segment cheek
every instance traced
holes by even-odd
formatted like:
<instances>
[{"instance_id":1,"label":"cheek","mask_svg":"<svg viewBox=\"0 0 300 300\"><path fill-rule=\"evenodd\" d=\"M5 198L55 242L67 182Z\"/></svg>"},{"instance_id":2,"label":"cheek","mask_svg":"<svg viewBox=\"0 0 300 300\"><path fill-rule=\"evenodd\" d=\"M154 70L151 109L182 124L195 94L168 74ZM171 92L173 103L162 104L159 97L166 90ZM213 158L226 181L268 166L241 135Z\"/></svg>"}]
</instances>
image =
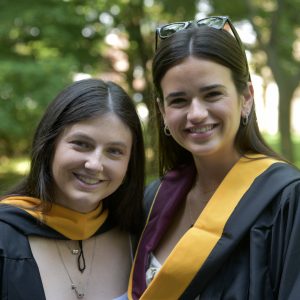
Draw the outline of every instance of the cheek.
<instances>
[{"instance_id":1,"label":"cheek","mask_svg":"<svg viewBox=\"0 0 300 300\"><path fill-rule=\"evenodd\" d=\"M60 144L57 144L54 150L54 152L52 160L52 164L57 164L55 163L60 162L64 161L65 157L67 157L67 152L65 148L62 143L58 143Z\"/></svg>"},{"instance_id":2,"label":"cheek","mask_svg":"<svg viewBox=\"0 0 300 300\"><path fill-rule=\"evenodd\" d=\"M240 119L241 113L241 106L235 102L230 102L226 105L223 105L216 108L216 111L218 111L220 115L223 115L223 117L228 119L232 121L239 119Z\"/></svg>"},{"instance_id":3,"label":"cheek","mask_svg":"<svg viewBox=\"0 0 300 300\"><path fill-rule=\"evenodd\" d=\"M128 167L128 161L124 161L124 162L116 164L114 164L113 169L113 171L115 175L115 179L118 181L122 182L126 175Z\"/></svg>"},{"instance_id":4,"label":"cheek","mask_svg":"<svg viewBox=\"0 0 300 300\"><path fill-rule=\"evenodd\" d=\"M233 117L237 122L239 122L242 115L242 109L239 105L238 107L232 108L235 109L235 113Z\"/></svg>"},{"instance_id":5,"label":"cheek","mask_svg":"<svg viewBox=\"0 0 300 300\"><path fill-rule=\"evenodd\" d=\"M165 122L169 125L176 126L174 125L178 124L180 119L184 119L185 117L183 113L179 111L170 110L166 110L165 113L164 118Z\"/></svg>"},{"instance_id":6,"label":"cheek","mask_svg":"<svg viewBox=\"0 0 300 300\"><path fill-rule=\"evenodd\" d=\"M59 152L59 151L56 150L54 154L52 159L51 166L52 175L55 177L57 176L59 168L60 168L61 164L62 157Z\"/></svg>"},{"instance_id":7,"label":"cheek","mask_svg":"<svg viewBox=\"0 0 300 300\"><path fill-rule=\"evenodd\" d=\"M74 151L65 147L58 147L55 152L55 154L52 161L52 172L53 176L56 176L62 173L62 172L66 172L73 169L72 168L80 167L83 162L84 162L84 158L82 154L82 153Z\"/></svg>"}]
</instances>

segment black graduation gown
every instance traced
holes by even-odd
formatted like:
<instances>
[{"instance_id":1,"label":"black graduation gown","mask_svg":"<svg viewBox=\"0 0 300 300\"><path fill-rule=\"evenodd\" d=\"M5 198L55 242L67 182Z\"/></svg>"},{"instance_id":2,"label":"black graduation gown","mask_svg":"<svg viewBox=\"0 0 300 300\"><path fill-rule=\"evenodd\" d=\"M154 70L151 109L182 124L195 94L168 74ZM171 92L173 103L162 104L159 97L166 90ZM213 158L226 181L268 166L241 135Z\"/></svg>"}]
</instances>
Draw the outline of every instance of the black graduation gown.
<instances>
[{"instance_id":1,"label":"black graduation gown","mask_svg":"<svg viewBox=\"0 0 300 300\"><path fill-rule=\"evenodd\" d=\"M54 239L68 239L58 232L43 224L23 210L10 205L2 204L0 206L0 295L2 300L46 300L44 291L38 267L31 251L30 245L27 237L32 235ZM96 234L100 234L105 232L113 227L111 220L108 217L105 223L99 229Z\"/></svg>"},{"instance_id":2,"label":"black graduation gown","mask_svg":"<svg viewBox=\"0 0 300 300\"><path fill-rule=\"evenodd\" d=\"M194 225L180 240L148 287L145 282L145 275L149 261L149 254L153 251L166 230L178 206L183 201L193 182L195 171L193 167L187 167L173 171L164 177L155 197L147 223L138 246L129 284L129 299L156 300L178 299L191 300L199 296L201 300L235 299L240 300L273 300L300 300L300 172L285 163L273 162L256 173L256 169L261 168L260 164L264 164L264 160L254 160L252 163L242 165L239 161L231 170ZM232 210L223 214L229 203L234 200Z\"/></svg>"}]
</instances>

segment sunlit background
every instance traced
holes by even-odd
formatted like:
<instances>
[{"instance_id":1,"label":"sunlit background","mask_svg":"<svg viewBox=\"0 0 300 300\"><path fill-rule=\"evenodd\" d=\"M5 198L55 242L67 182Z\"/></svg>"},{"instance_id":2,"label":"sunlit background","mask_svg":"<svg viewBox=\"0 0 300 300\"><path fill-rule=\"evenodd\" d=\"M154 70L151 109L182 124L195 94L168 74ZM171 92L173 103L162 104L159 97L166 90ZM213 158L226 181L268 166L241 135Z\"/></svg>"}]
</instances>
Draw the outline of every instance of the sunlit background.
<instances>
[{"instance_id":1,"label":"sunlit background","mask_svg":"<svg viewBox=\"0 0 300 300\"><path fill-rule=\"evenodd\" d=\"M277 84L273 81L266 83L263 78L251 70L252 57L250 52L246 51L247 57L249 62L252 82L254 87L256 111L260 130L265 133L271 135L278 135L278 110L279 98ZM125 49L129 46L128 40L125 39L116 32L112 32L106 36L106 43L115 49L110 55L113 58L115 70L120 72L124 72L128 70L129 66L128 60L121 50ZM254 44L256 41L256 37L250 23L245 20L245 21L234 24L242 40L246 44ZM297 118L297 112L300 113L300 87L294 97L292 104L291 127L294 134L300 135L300 120L299 115ZM148 120L149 112L145 103L140 102L143 100L141 93L136 92L133 97L137 104L137 109L142 121L147 122ZM134 71L134 77L133 86L136 91L143 90L145 85L144 72L141 67L136 67ZM203 2L200 7L201 13L197 14L196 19L200 19L205 17L210 11ZM93 77L89 74L83 73L74 74L74 80L78 80ZM101 74L101 78L113 80L118 80L117 76L113 74ZM298 42L296 51L300 54L300 44ZM149 3L152 1L146 1Z\"/></svg>"}]
</instances>

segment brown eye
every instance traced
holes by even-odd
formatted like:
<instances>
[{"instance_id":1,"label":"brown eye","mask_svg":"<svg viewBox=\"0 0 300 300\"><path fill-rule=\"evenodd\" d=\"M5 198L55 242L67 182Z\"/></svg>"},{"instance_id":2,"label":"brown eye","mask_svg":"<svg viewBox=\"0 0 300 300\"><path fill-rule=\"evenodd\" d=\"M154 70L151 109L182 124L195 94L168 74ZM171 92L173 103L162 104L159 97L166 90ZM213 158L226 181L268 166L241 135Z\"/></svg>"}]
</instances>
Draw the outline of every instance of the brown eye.
<instances>
[{"instance_id":1,"label":"brown eye","mask_svg":"<svg viewBox=\"0 0 300 300\"><path fill-rule=\"evenodd\" d=\"M76 147L82 149L89 149L91 147L90 144L87 143L87 142L76 140L72 141L71 144L72 144Z\"/></svg>"},{"instance_id":2,"label":"brown eye","mask_svg":"<svg viewBox=\"0 0 300 300\"><path fill-rule=\"evenodd\" d=\"M169 105L174 106L179 106L184 105L187 101L186 99L182 98L175 98L169 101Z\"/></svg>"},{"instance_id":3,"label":"brown eye","mask_svg":"<svg viewBox=\"0 0 300 300\"><path fill-rule=\"evenodd\" d=\"M123 156L126 152L126 150L122 148L114 147L109 147L111 148L107 148L107 150L106 150L109 156L110 155L111 157L118 158L119 158Z\"/></svg>"},{"instance_id":4,"label":"brown eye","mask_svg":"<svg viewBox=\"0 0 300 300\"><path fill-rule=\"evenodd\" d=\"M210 92L205 95L206 99L208 99L210 101L215 101L219 99L221 97L222 97L223 94L221 92L217 91L212 91Z\"/></svg>"}]
</instances>

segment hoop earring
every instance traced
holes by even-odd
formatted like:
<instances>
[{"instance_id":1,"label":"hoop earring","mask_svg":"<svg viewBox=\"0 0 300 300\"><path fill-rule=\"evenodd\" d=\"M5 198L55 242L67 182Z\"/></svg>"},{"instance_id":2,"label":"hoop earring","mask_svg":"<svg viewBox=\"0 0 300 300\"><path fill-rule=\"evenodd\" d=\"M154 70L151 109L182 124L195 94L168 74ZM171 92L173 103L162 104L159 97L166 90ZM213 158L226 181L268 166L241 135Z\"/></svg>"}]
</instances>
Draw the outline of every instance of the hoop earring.
<instances>
[{"instance_id":1,"label":"hoop earring","mask_svg":"<svg viewBox=\"0 0 300 300\"><path fill-rule=\"evenodd\" d=\"M247 126L248 125L249 117L247 113L246 115L242 116L241 121L242 119L242 124L243 126Z\"/></svg>"},{"instance_id":2,"label":"hoop earring","mask_svg":"<svg viewBox=\"0 0 300 300\"><path fill-rule=\"evenodd\" d=\"M164 129L164 134L167 136L171 136L171 134L167 126L168 125L165 125L163 131Z\"/></svg>"}]
</instances>

